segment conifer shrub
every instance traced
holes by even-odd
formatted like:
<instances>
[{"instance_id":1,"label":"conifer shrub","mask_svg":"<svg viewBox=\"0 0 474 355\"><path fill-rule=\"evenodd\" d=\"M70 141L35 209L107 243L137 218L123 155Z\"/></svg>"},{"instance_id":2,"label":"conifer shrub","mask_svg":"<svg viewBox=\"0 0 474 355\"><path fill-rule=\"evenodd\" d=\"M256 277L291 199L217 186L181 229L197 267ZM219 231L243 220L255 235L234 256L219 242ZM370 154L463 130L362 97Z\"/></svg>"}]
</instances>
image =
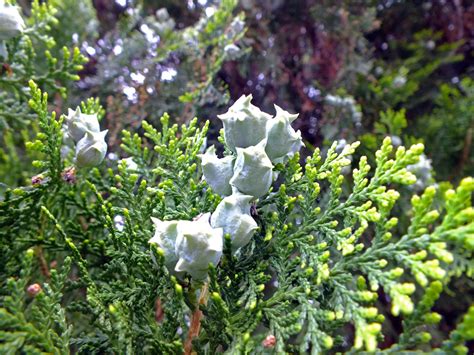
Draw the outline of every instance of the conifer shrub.
<instances>
[{"instance_id":1,"label":"conifer shrub","mask_svg":"<svg viewBox=\"0 0 474 355\"><path fill-rule=\"evenodd\" d=\"M208 144L210 123L195 120L179 125L167 113L155 124L142 120L139 131L122 130L119 155L124 159L116 160L108 156L110 134L103 125L104 110L98 100L92 98L63 110L50 98L62 94L63 99L85 60L77 49L65 49L62 61L41 46L54 47L56 43L46 34L55 22L54 7L34 2L31 16L25 21L15 6L0 1L0 33L0 58L10 65L0 76L0 122L3 135L0 144L0 353L160 354L333 353L401 353L409 351L445 354L468 352L466 342L474 339L474 306L469 307L453 331L438 342L441 316L433 307L453 279L473 277L474 211L472 204L474 178L463 178L455 188L446 183L430 185L433 179L427 179L415 189L403 188L415 184L424 146L418 142L407 148L387 136L370 159L357 151L359 143L333 142L328 149L306 148L311 154L302 154L305 142L292 125L298 117L275 105L275 113L264 112L251 103L252 96L243 96L218 117L223 125L217 144ZM379 135L389 135L391 128L403 126L402 114L388 111L379 128ZM383 344L393 318L401 322L402 330L393 344ZM223 9L213 23L230 15ZM333 98L336 103L352 102Z\"/></svg>"},{"instance_id":2,"label":"conifer shrub","mask_svg":"<svg viewBox=\"0 0 474 355\"><path fill-rule=\"evenodd\" d=\"M162 131L143 121L144 135L124 131L122 149L129 157L119 162L103 161L103 140L92 100L83 105L83 111L71 111L67 117L48 113L47 96L32 82L30 105L38 120L40 129L35 141L26 145L40 157L33 164L42 172L34 177L31 185L6 190L0 203L2 286L0 321L1 350L7 352L152 353L235 353L360 351L377 352L383 339L384 311L380 299L389 299L391 315L402 318L403 329L398 342L383 352L425 349L430 346L430 332L442 318L432 308L456 267L456 273L472 273L474 222L471 201L474 179L465 177L456 188L440 191L433 185L411 198L410 226L401 232L391 212L399 197L398 186L415 183L416 178L407 168L417 162L424 149L422 144L394 149L389 138L384 139L372 168L363 156L348 177L340 172L349 165L358 143L348 144L337 154L335 142L323 158L318 149L303 161L300 156L301 136L290 125L297 117L277 107L275 116L261 111L250 102L251 96L240 98L221 118L224 124L220 140L224 156L218 158L213 147L204 152L207 123L200 127L195 119L187 125L170 124L167 114L161 118ZM464 342L472 338L474 312L472 306L456 328L435 351L442 353L467 352ZM69 153L61 156L64 134L86 132Z\"/></svg>"}]
</instances>

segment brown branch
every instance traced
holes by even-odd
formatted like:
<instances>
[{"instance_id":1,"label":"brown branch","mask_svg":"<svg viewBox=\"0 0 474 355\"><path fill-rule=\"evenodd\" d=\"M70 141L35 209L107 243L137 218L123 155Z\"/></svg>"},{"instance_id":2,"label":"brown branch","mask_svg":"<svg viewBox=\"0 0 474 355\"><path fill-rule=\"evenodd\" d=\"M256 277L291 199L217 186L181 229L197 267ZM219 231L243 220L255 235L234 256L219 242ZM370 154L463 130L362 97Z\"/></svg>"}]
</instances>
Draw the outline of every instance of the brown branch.
<instances>
[{"instance_id":1,"label":"brown branch","mask_svg":"<svg viewBox=\"0 0 474 355\"><path fill-rule=\"evenodd\" d=\"M459 168L459 173L463 171L466 164L469 159L473 136L473 127L470 127L467 131L466 133L464 145L463 149Z\"/></svg>"},{"instance_id":2,"label":"brown branch","mask_svg":"<svg viewBox=\"0 0 474 355\"><path fill-rule=\"evenodd\" d=\"M35 246L35 253L38 259L40 267L40 269L43 275L48 279L50 278L50 272L45 258L41 246L37 246L36 248Z\"/></svg>"},{"instance_id":3,"label":"brown branch","mask_svg":"<svg viewBox=\"0 0 474 355\"><path fill-rule=\"evenodd\" d=\"M164 316L164 312L161 300L160 298L157 298L155 302L155 318L156 322L161 323L163 320Z\"/></svg>"},{"instance_id":4,"label":"brown branch","mask_svg":"<svg viewBox=\"0 0 474 355\"><path fill-rule=\"evenodd\" d=\"M201 305L206 305L208 298L208 284L207 282L202 286L200 296L197 307L192 315L190 327L185 343L184 350L185 350L184 355L192 355L192 340L199 335L202 316L203 314L199 307Z\"/></svg>"}]
</instances>

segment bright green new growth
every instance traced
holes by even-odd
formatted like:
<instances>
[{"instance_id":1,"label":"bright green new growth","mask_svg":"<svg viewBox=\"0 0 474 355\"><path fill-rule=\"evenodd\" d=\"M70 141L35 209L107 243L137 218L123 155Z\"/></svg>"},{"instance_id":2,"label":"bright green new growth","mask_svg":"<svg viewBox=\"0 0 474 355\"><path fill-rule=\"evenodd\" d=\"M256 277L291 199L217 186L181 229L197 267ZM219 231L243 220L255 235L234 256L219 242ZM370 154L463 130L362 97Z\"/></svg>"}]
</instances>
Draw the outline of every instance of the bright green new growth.
<instances>
[{"instance_id":1,"label":"bright green new growth","mask_svg":"<svg viewBox=\"0 0 474 355\"><path fill-rule=\"evenodd\" d=\"M167 114L161 118L161 132L144 121L144 137L124 130L122 148L137 165L130 170L125 162L105 161L109 167L76 170L73 180L66 178L71 161L61 156L62 120L47 112L47 97L31 82L30 107L35 111L40 130L36 140L27 145L39 156L35 164L42 176L37 184L7 190L0 202L0 277L3 294L0 303L0 349L4 352L43 352L66 353L72 349L80 353L101 352L124 353L182 353L190 330L189 319L198 307L202 309L201 330L192 343L192 349L198 352L259 353L272 350L316 354L332 349L340 351L376 351L383 337L384 317L378 301L381 289L389 296L391 313L403 319L403 332L397 344L383 352L398 352L413 349L427 349L430 345L429 326L440 322L440 316L431 310L448 279L464 272L472 274L472 252L474 248L474 214L471 201L474 184L472 177L462 180L458 187L439 193L433 186L411 199L410 226L405 231L391 212L400 196L396 186L415 183L416 178L406 167L417 162L424 145L394 149L389 138L384 140L372 168L363 156L349 178L340 171L350 164L358 143L349 144L338 154L334 142L324 158L318 149L302 164L298 153L274 168L280 175L269 192L259 198L252 213L258 227L249 243L233 254L229 237L224 239L223 255L217 267L209 266L208 300L203 289L199 301L195 283L186 275L179 281L166 268L163 252L148 242L154 231L151 216L164 221L190 220L205 212L213 212L221 199L202 179L199 156L208 128L208 122L200 129L195 118L189 125L170 125ZM472 338L472 306L463 320L438 351L467 352L463 342ZM83 112L93 113L101 110L91 101L83 106ZM354 338L347 336L347 324L355 326Z\"/></svg>"}]
</instances>

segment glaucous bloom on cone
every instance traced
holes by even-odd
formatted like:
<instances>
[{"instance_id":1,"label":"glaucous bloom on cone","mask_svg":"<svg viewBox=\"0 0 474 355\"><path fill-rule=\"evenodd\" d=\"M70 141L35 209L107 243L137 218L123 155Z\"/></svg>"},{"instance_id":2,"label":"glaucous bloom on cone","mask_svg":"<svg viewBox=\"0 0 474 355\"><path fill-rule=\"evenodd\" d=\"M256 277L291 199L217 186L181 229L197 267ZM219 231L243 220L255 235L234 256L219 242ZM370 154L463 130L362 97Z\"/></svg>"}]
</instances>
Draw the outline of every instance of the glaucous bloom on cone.
<instances>
[{"instance_id":1,"label":"glaucous bloom on cone","mask_svg":"<svg viewBox=\"0 0 474 355\"><path fill-rule=\"evenodd\" d=\"M221 195L227 196L231 194L233 188L242 193L255 197L259 197L265 194L271 186L274 176L272 172L273 166L272 162L279 163L298 152L303 144L300 131L296 132L291 125L298 115L289 113L275 105L277 115L273 117L251 104L252 95L240 97L229 109L227 113L217 116L223 121L224 129L224 138L227 145L236 155L235 164L233 164L233 157L217 158L214 148L210 148L201 158L204 178L215 191Z\"/></svg>"},{"instance_id":2,"label":"glaucous bloom on cone","mask_svg":"<svg viewBox=\"0 0 474 355\"><path fill-rule=\"evenodd\" d=\"M417 176L417 180L412 186L411 184L409 188L419 191L424 189L428 184L432 183L433 178L432 173L433 167L432 169L431 159L428 159L425 154L421 154L417 163L407 166L407 170Z\"/></svg>"},{"instance_id":3,"label":"glaucous bloom on cone","mask_svg":"<svg viewBox=\"0 0 474 355\"><path fill-rule=\"evenodd\" d=\"M164 251L165 264L170 272L178 275L187 272L196 280L202 280L207 276L209 264L217 265L222 254L223 244L223 228L212 228L209 221L210 213L206 213L193 221L178 220L180 221L162 221L156 218L152 218L155 228L155 234L148 242L156 244Z\"/></svg>"},{"instance_id":4,"label":"glaucous bloom on cone","mask_svg":"<svg viewBox=\"0 0 474 355\"><path fill-rule=\"evenodd\" d=\"M170 17L168 12L166 8L162 8L157 10L155 14L158 21L157 22L153 24L153 28L161 35L163 33L173 30L176 24L174 20Z\"/></svg>"},{"instance_id":5,"label":"glaucous bloom on cone","mask_svg":"<svg viewBox=\"0 0 474 355\"><path fill-rule=\"evenodd\" d=\"M240 192L244 194L250 195L256 198L260 197L267 193L273 181L273 164L265 152L266 140L262 140L259 144L245 148L237 148L237 156L234 168L234 173L229 183Z\"/></svg>"},{"instance_id":6,"label":"glaucous bloom on cone","mask_svg":"<svg viewBox=\"0 0 474 355\"><path fill-rule=\"evenodd\" d=\"M171 273L174 273L176 264L178 262L178 258L175 251L175 247L177 236L177 228L179 221L162 221L156 218L152 217L153 222L155 227L155 233L153 237L148 242L156 244L164 251L165 265Z\"/></svg>"},{"instance_id":7,"label":"glaucous bloom on cone","mask_svg":"<svg viewBox=\"0 0 474 355\"><path fill-rule=\"evenodd\" d=\"M250 216L250 202L253 198L253 196L236 193L223 199L219 204L211 217L211 226L215 228L219 227L223 228L224 234L230 234L232 242L232 250L235 251L249 243L258 226L254 219Z\"/></svg>"},{"instance_id":8,"label":"glaucous bloom on cone","mask_svg":"<svg viewBox=\"0 0 474 355\"><path fill-rule=\"evenodd\" d=\"M99 132L100 128L98 118L96 113L91 115L82 113L79 107L74 111L69 108L68 113L66 118L66 122L69 136L76 142L77 142L83 138L87 131L95 132Z\"/></svg>"},{"instance_id":9,"label":"glaucous bloom on cone","mask_svg":"<svg viewBox=\"0 0 474 355\"><path fill-rule=\"evenodd\" d=\"M225 55L228 60L237 60L242 52L240 48L237 45L233 44L229 44L224 47L224 51Z\"/></svg>"},{"instance_id":10,"label":"glaucous bloom on cone","mask_svg":"<svg viewBox=\"0 0 474 355\"><path fill-rule=\"evenodd\" d=\"M75 156L75 162L78 167L91 167L99 165L103 160L106 154L107 150L107 145L105 141L105 136L109 130L98 132L86 131L84 137L77 142Z\"/></svg>"},{"instance_id":11,"label":"glaucous bloom on cone","mask_svg":"<svg viewBox=\"0 0 474 355\"><path fill-rule=\"evenodd\" d=\"M126 169L126 170L131 171L136 171L138 170L138 166L136 162L133 159L133 157L130 157L122 159L119 162L119 164L125 163Z\"/></svg>"},{"instance_id":12,"label":"glaucous bloom on cone","mask_svg":"<svg viewBox=\"0 0 474 355\"><path fill-rule=\"evenodd\" d=\"M175 267L175 271L180 272L187 272L196 280L202 280L207 276L209 264L217 265L222 254L223 246L223 228L213 228L209 223L210 213L206 213L194 221L179 221L177 228L177 237L175 247L175 251L178 261Z\"/></svg>"},{"instance_id":13,"label":"glaucous bloom on cone","mask_svg":"<svg viewBox=\"0 0 474 355\"><path fill-rule=\"evenodd\" d=\"M6 5L4 1L0 0L0 41L7 40L14 37L18 35L22 32L25 27L25 24L18 7L9 5Z\"/></svg>"},{"instance_id":14,"label":"glaucous bloom on cone","mask_svg":"<svg viewBox=\"0 0 474 355\"><path fill-rule=\"evenodd\" d=\"M235 152L237 148L245 148L256 145L266 137L266 129L267 121L272 118L272 116L262 111L251 103L252 95L245 96L245 95L237 100L229 109L227 112L217 116L222 120L224 128L224 136L226 144L231 150Z\"/></svg>"},{"instance_id":15,"label":"glaucous bloom on cone","mask_svg":"<svg viewBox=\"0 0 474 355\"><path fill-rule=\"evenodd\" d=\"M229 181L233 174L233 163L235 159L233 156L227 156L223 158L218 158L215 152L215 148L212 146L207 150L205 154L200 155L203 174L205 180L217 194L224 196L230 195L232 191Z\"/></svg>"},{"instance_id":16,"label":"glaucous bloom on cone","mask_svg":"<svg viewBox=\"0 0 474 355\"><path fill-rule=\"evenodd\" d=\"M71 136L69 135L69 131L66 125L63 125L61 129L62 135L62 142L63 144L61 148L61 156L63 159L67 157L70 153L71 152L75 150L75 143Z\"/></svg>"},{"instance_id":17,"label":"glaucous bloom on cone","mask_svg":"<svg viewBox=\"0 0 474 355\"><path fill-rule=\"evenodd\" d=\"M298 114L291 114L288 112L275 105L276 112L276 116L267 122L267 142L265 150L272 162L278 162L286 157L290 157L300 150L303 144L302 145L301 131L296 132L290 124L298 117Z\"/></svg>"}]
</instances>

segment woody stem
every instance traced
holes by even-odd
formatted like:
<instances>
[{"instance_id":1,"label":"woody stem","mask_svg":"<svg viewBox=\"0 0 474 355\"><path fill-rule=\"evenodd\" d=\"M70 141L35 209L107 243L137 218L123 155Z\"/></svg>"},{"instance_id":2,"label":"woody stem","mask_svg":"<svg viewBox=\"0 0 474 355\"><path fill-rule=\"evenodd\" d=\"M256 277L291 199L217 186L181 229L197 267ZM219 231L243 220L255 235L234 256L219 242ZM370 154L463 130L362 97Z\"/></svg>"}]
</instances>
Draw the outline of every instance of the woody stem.
<instances>
[{"instance_id":1,"label":"woody stem","mask_svg":"<svg viewBox=\"0 0 474 355\"><path fill-rule=\"evenodd\" d=\"M192 351L192 340L199 335L202 316L203 314L199 307L201 305L206 305L209 296L208 287L208 282L205 282L201 289L199 300L196 308L192 315L189 331L185 342L184 351L185 355L191 355Z\"/></svg>"}]
</instances>

